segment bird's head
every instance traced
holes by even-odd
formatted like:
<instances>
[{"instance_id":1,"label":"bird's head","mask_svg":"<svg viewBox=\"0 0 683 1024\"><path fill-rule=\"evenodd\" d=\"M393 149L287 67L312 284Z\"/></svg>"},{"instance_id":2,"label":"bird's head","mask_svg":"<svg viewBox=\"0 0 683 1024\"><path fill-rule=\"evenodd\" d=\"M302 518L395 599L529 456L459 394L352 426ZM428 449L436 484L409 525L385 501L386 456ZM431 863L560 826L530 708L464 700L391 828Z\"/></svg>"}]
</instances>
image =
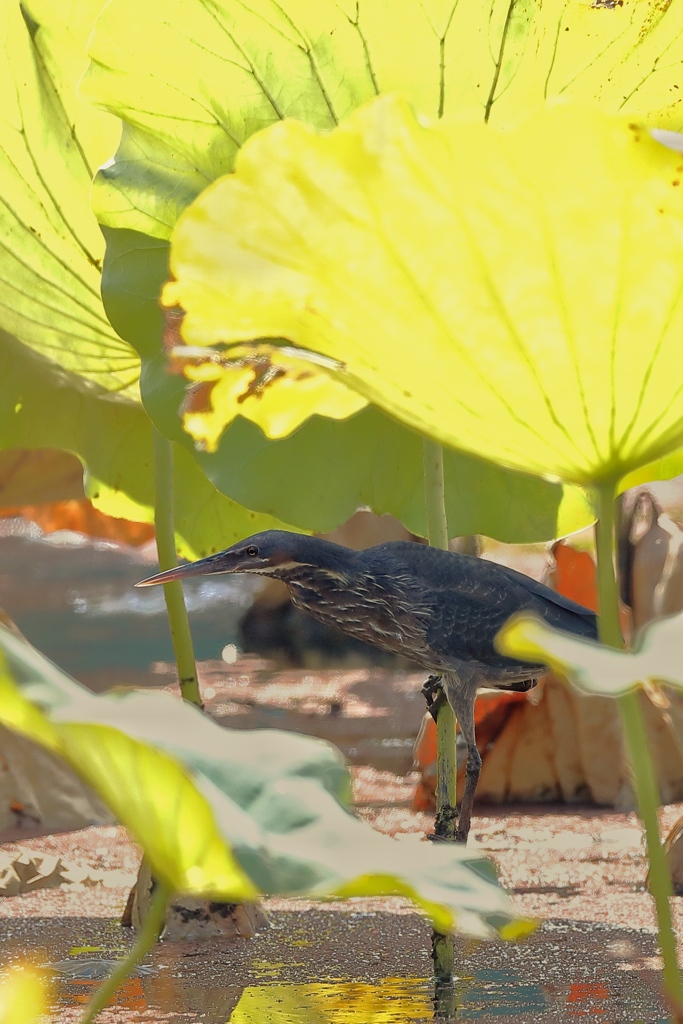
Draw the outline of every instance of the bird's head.
<instances>
[{"instance_id":1,"label":"bird's head","mask_svg":"<svg viewBox=\"0 0 683 1024\"><path fill-rule=\"evenodd\" d=\"M287 579L288 572L302 568L334 570L334 548L343 553L346 549L319 539L286 531L270 530L251 536L223 551L197 561L155 575L136 584L137 587L151 586L202 575L232 573L249 573Z\"/></svg>"}]
</instances>

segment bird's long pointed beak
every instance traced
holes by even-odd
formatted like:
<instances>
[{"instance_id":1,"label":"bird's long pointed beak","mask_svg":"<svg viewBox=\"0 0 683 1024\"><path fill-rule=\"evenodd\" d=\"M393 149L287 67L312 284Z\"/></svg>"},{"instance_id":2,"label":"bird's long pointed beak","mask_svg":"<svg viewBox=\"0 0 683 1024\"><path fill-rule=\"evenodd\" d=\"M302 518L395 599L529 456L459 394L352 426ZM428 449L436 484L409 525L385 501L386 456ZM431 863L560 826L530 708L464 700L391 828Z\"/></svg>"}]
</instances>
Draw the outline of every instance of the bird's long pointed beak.
<instances>
[{"instance_id":1,"label":"bird's long pointed beak","mask_svg":"<svg viewBox=\"0 0 683 1024\"><path fill-rule=\"evenodd\" d=\"M231 571L224 552L156 574L135 584L136 587L152 586L203 575L223 573Z\"/></svg>"}]
</instances>

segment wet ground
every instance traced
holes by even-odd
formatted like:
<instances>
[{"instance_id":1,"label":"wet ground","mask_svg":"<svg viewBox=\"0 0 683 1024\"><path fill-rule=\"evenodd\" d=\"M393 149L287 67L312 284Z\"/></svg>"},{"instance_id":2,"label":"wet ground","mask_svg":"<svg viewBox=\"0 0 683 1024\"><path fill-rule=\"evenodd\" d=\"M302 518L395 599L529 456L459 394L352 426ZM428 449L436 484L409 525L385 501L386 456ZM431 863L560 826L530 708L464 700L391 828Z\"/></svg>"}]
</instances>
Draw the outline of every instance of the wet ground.
<instances>
[{"instance_id":1,"label":"wet ground","mask_svg":"<svg viewBox=\"0 0 683 1024\"><path fill-rule=\"evenodd\" d=\"M458 943L453 1019L504 1022L571 1021L586 1017L616 1024L666 1021L658 987L658 965L652 909L643 885L645 864L635 816L589 809L544 808L492 812L482 808L473 828L475 842L494 859L520 913L543 918L537 933L520 943ZM115 1005L102 1016L103 1024L155 1021L177 1024L392 1024L441 1020L434 1013L429 928L404 899L382 899L313 904L302 901L266 900L271 926L252 939L202 943L162 944L120 992ZM54 1022L73 1024L99 979L129 947L132 935L118 924L139 854L120 828L95 828L76 833L28 841L24 844L112 873L113 886L64 886L0 900L2 962L8 964L32 953L52 965L56 980ZM364 815L405 843L420 841L415 831L430 820L405 806L405 783L386 772L356 769L356 794ZM676 898L674 907L678 933L683 938L683 899ZM663 811L665 827L683 812L681 805ZM384 805L374 797L384 782L387 796Z\"/></svg>"},{"instance_id":2,"label":"wet ground","mask_svg":"<svg viewBox=\"0 0 683 1024\"><path fill-rule=\"evenodd\" d=\"M103 1022L156 1020L174 1023L201 1021L211 1024L374 1024L434 1021L433 992L428 955L429 929L415 916L345 908L340 910L276 911L271 929L251 940L216 943L205 949L192 945L158 949L119 993L114 1006L102 1016ZM627 930L551 919L530 939L521 944L458 948L454 1020L503 1021L570 1021L585 1016L613 1022L665 1020L655 989L655 972L641 968L653 954L652 936L635 937ZM126 950L127 942L116 925L105 919L81 918L49 919L37 918L11 924L6 940L39 945L48 954L57 980L56 1020L72 1022L112 961ZM82 934L81 952L69 952L74 933Z\"/></svg>"}]
</instances>

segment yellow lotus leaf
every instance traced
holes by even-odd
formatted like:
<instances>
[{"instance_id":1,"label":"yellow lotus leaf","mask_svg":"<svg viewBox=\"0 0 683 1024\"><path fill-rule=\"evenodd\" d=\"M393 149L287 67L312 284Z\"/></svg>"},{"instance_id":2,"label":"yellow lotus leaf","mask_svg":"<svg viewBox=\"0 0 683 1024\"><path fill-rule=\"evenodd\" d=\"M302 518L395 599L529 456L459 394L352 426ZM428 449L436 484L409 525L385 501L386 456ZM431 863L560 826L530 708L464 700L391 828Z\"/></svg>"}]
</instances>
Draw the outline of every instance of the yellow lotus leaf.
<instances>
[{"instance_id":1,"label":"yellow lotus leaf","mask_svg":"<svg viewBox=\"0 0 683 1024\"><path fill-rule=\"evenodd\" d=\"M683 690L683 671L680 654L683 631L683 614L652 621L637 633L632 650L624 651L578 638L553 628L533 616L523 615L514 616L500 631L496 638L496 649L507 655L545 663L558 673L566 677L580 691L589 694L618 697L638 688L650 689L653 684L663 683L677 690Z\"/></svg>"},{"instance_id":2,"label":"yellow lotus leaf","mask_svg":"<svg viewBox=\"0 0 683 1024\"><path fill-rule=\"evenodd\" d=\"M49 1003L49 985L45 972L31 964L20 964L13 967L0 978L0 1024L36 1024L45 1017Z\"/></svg>"},{"instance_id":3,"label":"yellow lotus leaf","mask_svg":"<svg viewBox=\"0 0 683 1024\"><path fill-rule=\"evenodd\" d=\"M368 104L327 135L290 120L277 124L248 139L237 157L235 172L212 184L181 216L172 239L171 267L175 280L166 285L162 302L185 310L182 333L187 345L212 345L268 337L282 338L342 363L341 378L398 419L446 444L525 471L584 484L621 476L683 444L683 419L680 339L683 334L683 155L657 141L638 121L582 107L554 105L508 131L477 123L423 121L402 98L387 95Z\"/></svg>"},{"instance_id":4,"label":"yellow lotus leaf","mask_svg":"<svg viewBox=\"0 0 683 1024\"><path fill-rule=\"evenodd\" d=\"M198 789L181 763L170 755L111 726L91 721L52 721L31 701L27 700L0 663L0 722L63 757L98 794L145 849L156 875L176 891L229 899L253 899L258 892L237 863L219 831L210 803ZM16 643L11 637L5 637L5 644ZM92 701L85 707L97 708Z\"/></svg>"},{"instance_id":5,"label":"yellow lotus leaf","mask_svg":"<svg viewBox=\"0 0 683 1024\"><path fill-rule=\"evenodd\" d=\"M16 684L0 666L0 722L62 755L83 780L91 785L146 851L153 873L176 890L232 901L252 900L258 893L319 899L386 894L408 896L427 912L436 928L454 929L479 939L512 938L529 933L535 923L516 916L490 862L464 845L396 843L349 812L349 775L339 751L323 741L274 730L225 730L196 709L166 694L139 690L95 696L59 670L13 630L0 624L0 648L6 653Z\"/></svg>"},{"instance_id":6,"label":"yellow lotus leaf","mask_svg":"<svg viewBox=\"0 0 683 1024\"><path fill-rule=\"evenodd\" d=\"M257 343L250 345L234 345L220 351L176 345L171 349L171 365L194 384L188 390L182 406L183 425L201 450L215 451L223 431L239 414L257 424L266 436L274 439L289 435L311 416L316 414L333 419L345 419L368 404L361 395L332 377L313 360L302 358L295 350L268 343Z\"/></svg>"}]
</instances>

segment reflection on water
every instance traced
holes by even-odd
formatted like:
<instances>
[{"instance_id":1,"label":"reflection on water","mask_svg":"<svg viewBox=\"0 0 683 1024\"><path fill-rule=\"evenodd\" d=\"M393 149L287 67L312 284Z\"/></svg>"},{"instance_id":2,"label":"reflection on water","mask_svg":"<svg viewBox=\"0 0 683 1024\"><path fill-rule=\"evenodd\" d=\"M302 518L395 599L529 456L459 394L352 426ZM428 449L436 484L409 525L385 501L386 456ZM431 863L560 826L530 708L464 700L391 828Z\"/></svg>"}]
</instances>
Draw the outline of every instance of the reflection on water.
<instances>
[{"instance_id":1,"label":"reflection on water","mask_svg":"<svg viewBox=\"0 0 683 1024\"><path fill-rule=\"evenodd\" d=\"M109 1005L117 1011L116 1019L131 1024L139 1022L162 1021L166 1024L197 1024L199 1019L206 1024L228 1024L232 1011L237 1005L243 990L242 985L229 988L206 988L184 987L172 974L162 974L153 979L145 976L129 978L117 991ZM101 982L90 978L71 978L61 983L57 1009L82 1008L91 1001Z\"/></svg>"},{"instance_id":2,"label":"reflection on water","mask_svg":"<svg viewBox=\"0 0 683 1024\"><path fill-rule=\"evenodd\" d=\"M358 982L319 983L300 985L267 985L247 987L230 1018L230 1024L393 1024L434 1020L433 997L433 981L423 978L406 979L388 978L377 984ZM457 978L455 985L456 1020L484 1020L502 1016L506 1017L525 1016L528 1021L542 1015L548 1004L541 985L525 982L509 972L497 970L479 970L472 976ZM590 993L586 992L585 1005L593 1001Z\"/></svg>"},{"instance_id":3,"label":"reflection on water","mask_svg":"<svg viewBox=\"0 0 683 1024\"><path fill-rule=\"evenodd\" d=\"M140 978L130 978L119 988L113 1001L113 1005L121 1008L144 1012L148 1007L148 1001ZM91 980L81 979L72 979L71 984L73 990L68 1004L84 1006L88 1004L97 988L97 983Z\"/></svg>"},{"instance_id":4,"label":"reflection on water","mask_svg":"<svg viewBox=\"0 0 683 1024\"><path fill-rule=\"evenodd\" d=\"M490 1015L513 1016L533 1013L534 1018L545 1010L548 1004L544 991L540 984L524 982L519 978L503 970L478 970L473 978L461 979L460 984L456 986L458 1010L457 1017L463 1020L474 1020L483 1019Z\"/></svg>"},{"instance_id":5,"label":"reflection on water","mask_svg":"<svg viewBox=\"0 0 683 1024\"><path fill-rule=\"evenodd\" d=\"M14 619L28 638L65 670L77 676L103 669L146 669L151 662L173 659L162 588L134 590L134 583L156 571L156 559L151 549L137 549L86 538L66 531L44 536L38 527L22 520L1 520L0 525L0 605ZM199 659L220 658L223 646L236 640L236 624L251 600L253 588L243 579L228 577L208 577L196 582L189 581L184 591L191 612L195 649Z\"/></svg>"},{"instance_id":6,"label":"reflection on water","mask_svg":"<svg viewBox=\"0 0 683 1024\"><path fill-rule=\"evenodd\" d=\"M119 964L119 960L101 959L70 959L49 963L45 966L64 976L78 980L102 980L110 976ZM140 964L132 971L132 976L154 974L154 968Z\"/></svg>"},{"instance_id":7,"label":"reflection on water","mask_svg":"<svg viewBox=\"0 0 683 1024\"><path fill-rule=\"evenodd\" d=\"M163 1011L163 1021L173 1024L195 1021L197 1013L211 1024L423 1024L444 1020L434 1012L432 978L387 978L374 982L342 980L300 984L267 983L256 985L203 989L182 987L174 973L151 978L143 968L143 976L130 978L115 996L113 1006L135 1012L133 1020L149 1019L149 1010ZM542 984L526 981L512 971L483 969L456 979L455 988L457 1010L449 1020L467 1021L571 1021L581 1016L625 1024L634 1018L624 1016L623 1004L615 1007L609 988L602 983L582 982L569 983L561 990L548 991ZM61 1006L87 1003L99 983L85 970L63 981ZM665 1018L651 1017L652 1024L666 1024Z\"/></svg>"},{"instance_id":8,"label":"reflection on water","mask_svg":"<svg viewBox=\"0 0 683 1024\"><path fill-rule=\"evenodd\" d=\"M397 1024L401 1022L422 1021L432 1016L431 983L424 979L386 978L379 984L346 981L293 985L273 984L247 987L230 1018L230 1024Z\"/></svg>"}]
</instances>

